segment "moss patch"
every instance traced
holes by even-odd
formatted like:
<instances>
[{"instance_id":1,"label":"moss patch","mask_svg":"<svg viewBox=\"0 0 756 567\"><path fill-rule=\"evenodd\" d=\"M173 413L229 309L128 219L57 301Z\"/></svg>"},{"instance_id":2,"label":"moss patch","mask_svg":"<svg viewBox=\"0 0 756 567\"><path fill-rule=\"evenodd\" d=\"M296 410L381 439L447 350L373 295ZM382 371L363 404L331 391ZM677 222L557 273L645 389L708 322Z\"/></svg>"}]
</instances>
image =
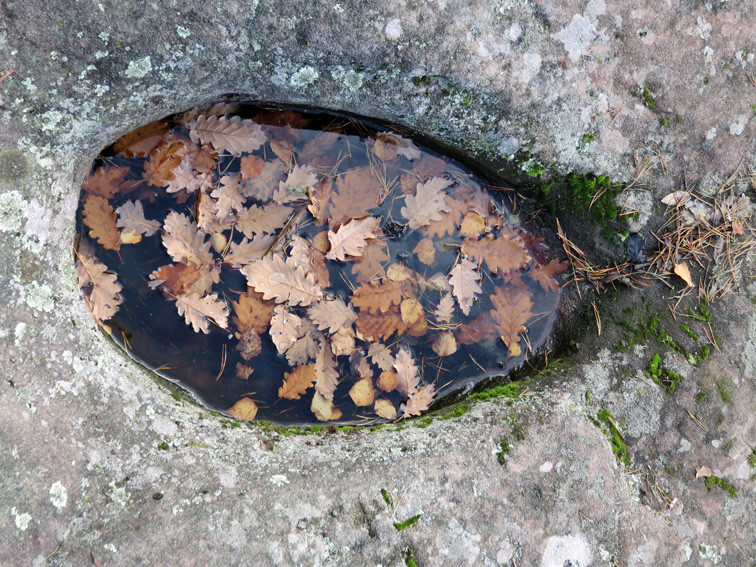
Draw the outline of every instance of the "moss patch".
<instances>
[{"instance_id":1,"label":"moss patch","mask_svg":"<svg viewBox=\"0 0 756 567\"><path fill-rule=\"evenodd\" d=\"M608 425L609 430L608 437L611 443L613 452L622 463L629 468L630 464L630 457L625 443L621 433L616 426L612 415L608 409L604 408L597 413L598 421Z\"/></svg>"},{"instance_id":2,"label":"moss patch","mask_svg":"<svg viewBox=\"0 0 756 567\"><path fill-rule=\"evenodd\" d=\"M721 489L729 494L732 498L737 498L737 493L733 487L727 481L720 477L712 475L705 479L705 486L709 491L713 486L717 486Z\"/></svg>"}]
</instances>

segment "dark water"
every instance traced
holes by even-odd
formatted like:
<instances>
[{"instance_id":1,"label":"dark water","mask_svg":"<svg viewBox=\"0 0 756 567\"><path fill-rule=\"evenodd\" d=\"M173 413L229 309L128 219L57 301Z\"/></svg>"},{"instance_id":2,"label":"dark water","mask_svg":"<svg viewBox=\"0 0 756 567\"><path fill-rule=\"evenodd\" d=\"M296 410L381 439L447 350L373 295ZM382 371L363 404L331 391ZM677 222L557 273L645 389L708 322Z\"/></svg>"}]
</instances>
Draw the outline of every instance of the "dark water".
<instances>
[{"instance_id":1,"label":"dark water","mask_svg":"<svg viewBox=\"0 0 756 567\"><path fill-rule=\"evenodd\" d=\"M316 387L304 385L298 400L279 397L285 374L304 366L308 377L322 361L322 348L344 352L332 357L339 383L331 394L319 381L318 390L333 398L319 419L352 423L384 422L392 407L402 417L402 404L422 408L421 395L410 405L409 396L433 392L426 403L492 375L506 374L542 345L553 328L559 293L544 245L520 227L511 193L485 190L486 182L460 163L386 127L327 112L237 104L190 111L144 127L101 152L84 187L77 219L77 255L90 255L117 276L122 301L115 315L101 322L120 346L141 363L195 393L208 407L225 412L242 399L253 401L257 418L280 423L319 423L311 408ZM335 335L338 328L312 328L299 338L310 345L293 365L274 343L267 328L259 333L260 352L246 360L237 347L245 329L235 323L235 303L248 291L246 275L226 261L232 244L242 243L244 210L255 206L267 217L285 219L248 234L264 243L260 256L290 258L294 242L308 250L309 262L301 271L315 287L308 306L281 299L278 285L270 299L257 301L264 311L276 306L308 322L310 308L321 302L329 311L338 297L347 306L373 283L395 288L395 301L351 309L359 320L339 326L353 348ZM169 264L217 272L218 282L190 283L198 297L216 294L216 306L230 312L223 326L208 318L208 333L197 332L178 314L176 297L190 288L171 281L161 286L150 279L154 271ZM165 244L166 216L172 212L184 215L201 241L214 243L200 264L172 259ZM481 288L466 306L453 294L451 317L437 312L456 268L466 261ZM338 258L324 258L339 230L351 221L374 218L371 235ZM155 233L131 244L125 227L113 227L120 206L139 201ZM385 391L392 376L408 360L416 366L418 378L407 387ZM385 336L366 335L371 309L389 325ZM229 179L239 180L235 195L229 188L232 204L225 206L220 188ZM180 189L179 168L192 183L203 187ZM242 143L245 135L260 138L259 148ZM94 302L93 284L81 285L90 302ZM359 265L367 254L373 265ZM475 252L489 241L488 252ZM419 250L433 251L432 261Z\"/></svg>"}]
</instances>

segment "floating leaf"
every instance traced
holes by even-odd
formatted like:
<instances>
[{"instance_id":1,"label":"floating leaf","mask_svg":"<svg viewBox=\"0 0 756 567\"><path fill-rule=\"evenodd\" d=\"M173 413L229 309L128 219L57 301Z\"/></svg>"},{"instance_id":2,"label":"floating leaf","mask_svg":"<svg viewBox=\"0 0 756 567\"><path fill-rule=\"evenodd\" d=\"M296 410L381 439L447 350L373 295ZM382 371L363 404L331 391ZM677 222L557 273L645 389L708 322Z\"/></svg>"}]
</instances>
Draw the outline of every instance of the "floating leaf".
<instances>
[{"instance_id":1,"label":"floating leaf","mask_svg":"<svg viewBox=\"0 0 756 567\"><path fill-rule=\"evenodd\" d=\"M296 267L289 261L278 255L265 257L247 265L241 270L247 278L249 285L259 292L263 294L264 299L273 299L278 303L288 302L292 305L310 305L322 297L322 291L313 278L302 266Z\"/></svg>"},{"instance_id":2,"label":"floating leaf","mask_svg":"<svg viewBox=\"0 0 756 567\"><path fill-rule=\"evenodd\" d=\"M117 312L122 299L119 295L123 287L117 282L117 275L107 272L108 267L90 256L81 246L77 255L78 262L76 268L77 277L79 286L87 295L88 304L95 318L101 323L109 319Z\"/></svg>"},{"instance_id":3,"label":"floating leaf","mask_svg":"<svg viewBox=\"0 0 756 567\"><path fill-rule=\"evenodd\" d=\"M226 411L238 419L251 421L255 419L258 411L258 406L251 398L242 398Z\"/></svg>"},{"instance_id":4,"label":"floating leaf","mask_svg":"<svg viewBox=\"0 0 756 567\"><path fill-rule=\"evenodd\" d=\"M247 119L242 119L237 116L229 117L207 116L201 115L195 120L189 123L190 135L192 141L196 143L207 143L212 145L216 150L229 152L233 157L239 157L244 152L252 152L260 148L266 141L266 137L259 124Z\"/></svg>"},{"instance_id":5,"label":"floating leaf","mask_svg":"<svg viewBox=\"0 0 756 567\"><path fill-rule=\"evenodd\" d=\"M481 293L482 289L478 283L481 277L476 270L476 265L464 258L451 270L449 281L453 289L453 294L456 299L462 311L465 315L469 315L473 303L477 294Z\"/></svg>"},{"instance_id":6,"label":"floating leaf","mask_svg":"<svg viewBox=\"0 0 756 567\"><path fill-rule=\"evenodd\" d=\"M209 333L209 320L212 319L220 328L227 328L227 320L229 313L225 302L218 300L217 294L210 294L202 296L196 293L189 293L177 296L176 300L176 304L179 314L183 316L187 324L191 325L195 332Z\"/></svg>"},{"instance_id":7,"label":"floating leaf","mask_svg":"<svg viewBox=\"0 0 756 567\"><path fill-rule=\"evenodd\" d=\"M333 298L335 299L320 301L316 303L307 310L307 314L319 330L324 331L328 330L331 333L336 333L340 328L349 327L356 321L357 316L354 310L342 300L338 298Z\"/></svg>"},{"instance_id":8,"label":"floating leaf","mask_svg":"<svg viewBox=\"0 0 756 567\"><path fill-rule=\"evenodd\" d=\"M211 242L205 242L205 236L199 233L194 223L187 216L172 211L166 216L163 226L164 232L162 236L163 245L174 260L178 262L191 262L197 265L209 264L213 263L213 258L210 252Z\"/></svg>"},{"instance_id":9,"label":"floating leaf","mask_svg":"<svg viewBox=\"0 0 756 567\"><path fill-rule=\"evenodd\" d=\"M115 210L116 214L119 216L116 226L132 232L136 234L142 234L148 237L153 235L162 226L158 222L145 219L143 205L141 201L128 201Z\"/></svg>"},{"instance_id":10,"label":"floating leaf","mask_svg":"<svg viewBox=\"0 0 756 567\"><path fill-rule=\"evenodd\" d=\"M107 249L116 251L120 250L121 243L120 236L117 226L115 213L112 207L105 198L92 194L88 194L85 199L83 209L83 216L84 224L90 228L89 235L98 241L101 245Z\"/></svg>"},{"instance_id":11,"label":"floating leaf","mask_svg":"<svg viewBox=\"0 0 756 567\"><path fill-rule=\"evenodd\" d=\"M313 384L315 380L315 366L311 364L296 367L291 373L284 373L284 383L278 391L279 397L289 399L299 399L301 395L305 393Z\"/></svg>"},{"instance_id":12,"label":"floating leaf","mask_svg":"<svg viewBox=\"0 0 756 567\"><path fill-rule=\"evenodd\" d=\"M517 287L495 287L495 293L490 296L494 309L489 312L503 341L511 350L519 341L519 335L527 331L526 323L532 316L531 309L533 305L530 292Z\"/></svg>"},{"instance_id":13,"label":"floating leaf","mask_svg":"<svg viewBox=\"0 0 756 567\"><path fill-rule=\"evenodd\" d=\"M369 378L363 378L354 384L350 390L349 395L353 402L357 406L368 406L373 404L375 397L375 391L373 387L372 382Z\"/></svg>"},{"instance_id":14,"label":"floating leaf","mask_svg":"<svg viewBox=\"0 0 756 567\"><path fill-rule=\"evenodd\" d=\"M445 194L444 189L451 184L451 180L441 177L436 177L431 179L426 183L418 183L416 195L405 195L405 205L400 211L403 217L408 220L408 225L410 229L416 229L426 225L430 222L441 220L442 216L441 213L445 211L451 211L444 198Z\"/></svg>"},{"instance_id":15,"label":"floating leaf","mask_svg":"<svg viewBox=\"0 0 756 567\"><path fill-rule=\"evenodd\" d=\"M400 348L395 358L394 367L396 371L397 383L397 389L403 396L407 396L416 390L420 382L419 370L410 352L404 348Z\"/></svg>"},{"instance_id":16,"label":"floating leaf","mask_svg":"<svg viewBox=\"0 0 756 567\"><path fill-rule=\"evenodd\" d=\"M377 236L374 231L378 228L379 219L372 217L368 217L360 220L354 219L343 225L336 232L328 231L328 238L331 244L331 249L326 255L326 259L336 259L342 261L347 260L347 255L355 257L360 256L363 252L369 239L373 239Z\"/></svg>"},{"instance_id":17,"label":"floating leaf","mask_svg":"<svg viewBox=\"0 0 756 567\"><path fill-rule=\"evenodd\" d=\"M435 398L436 393L433 385L426 385L418 390L411 393L406 403L400 405L400 411L402 411L402 417L405 418L419 415L428 408Z\"/></svg>"}]
</instances>

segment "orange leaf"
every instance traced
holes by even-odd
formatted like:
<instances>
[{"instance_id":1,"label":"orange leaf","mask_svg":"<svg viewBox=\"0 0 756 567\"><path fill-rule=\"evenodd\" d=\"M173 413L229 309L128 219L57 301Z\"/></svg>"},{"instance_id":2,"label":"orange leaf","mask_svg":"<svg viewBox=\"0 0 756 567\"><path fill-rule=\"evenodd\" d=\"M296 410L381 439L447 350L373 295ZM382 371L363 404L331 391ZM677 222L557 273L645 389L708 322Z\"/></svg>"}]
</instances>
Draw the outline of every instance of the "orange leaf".
<instances>
[{"instance_id":1,"label":"orange leaf","mask_svg":"<svg viewBox=\"0 0 756 567\"><path fill-rule=\"evenodd\" d=\"M117 311L123 299L118 295L122 289L115 274L107 273L107 266L94 258L80 246L77 255L78 261L76 268L79 287L88 295L87 302L95 318L101 323L111 318Z\"/></svg>"},{"instance_id":2,"label":"orange leaf","mask_svg":"<svg viewBox=\"0 0 756 567\"><path fill-rule=\"evenodd\" d=\"M473 320L460 326L455 333L455 337L460 344L467 345L473 344L487 340L493 335L496 329L496 324L493 320L488 312L484 312Z\"/></svg>"},{"instance_id":3,"label":"orange leaf","mask_svg":"<svg viewBox=\"0 0 756 567\"><path fill-rule=\"evenodd\" d=\"M481 216L474 212L468 212L462 221L460 229L460 235L466 237L477 237L486 231L486 222Z\"/></svg>"},{"instance_id":4,"label":"orange leaf","mask_svg":"<svg viewBox=\"0 0 756 567\"><path fill-rule=\"evenodd\" d=\"M243 398L235 403L232 407L227 410L227 412L238 419L252 421L255 417L259 408L251 398Z\"/></svg>"},{"instance_id":5,"label":"orange leaf","mask_svg":"<svg viewBox=\"0 0 756 567\"><path fill-rule=\"evenodd\" d=\"M247 293L239 296L238 302L231 302L236 316L232 320L241 334L250 329L254 330L256 333L261 334L266 331L270 324L275 304L270 301L266 301L262 298L262 294L256 293L252 289L248 289Z\"/></svg>"},{"instance_id":6,"label":"orange leaf","mask_svg":"<svg viewBox=\"0 0 756 567\"><path fill-rule=\"evenodd\" d=\"M402 417L407 417L415 415L419 415L428 408L435 398L436 393L433 385L429 384L424 386L410 395L406 404L401 404L400 409L403 413Z\"/></svg>"},{"instance_id":7,"label":"orange leaf","mask_svg":"<svg viewBox=\"0 0 756 567\"><path fill-rule=\"evenodd\" d=\"M174 170L182 161L186 152L186 146L181 142L174 142L169 145L167 142L162 142L150 151L149 156L144 165L143 179L150 185L158 187L162 187L175 177Z\"/></svg>"},{"instance_id":8,"label":"orange leaf","mask_svg":"<svg viewBox=\"0 0 756 567\"><path fill-rule=\"evenodd\" d=\"M377 383L378 387L382 390L386 392L390 392L397 388L398 384L397 373L394 371L385 371L380 374Z\"/></svg>"},{"instance_id":9,"label":"orange leaf","mask_svg":"<svg viewBox=\"0 0 756 567\"><path fill-rule=\"evenodd\" d=\"M145 157L150 150L162 140L165 135L169 132L173 125L170 121L158 120L147 124L119 138L113 145L113 150L115 154L122 154L129 158L136 157Z\"/></svg>"},{"instance_id":10,"label":"orange leaf","mask_svg":"<svg viewBox=\"0 0 756 567\"><path fill-rule=\"evenodd\" d=\"M84 203L83 212L83 216L84 224L90 228L89 235L94 238L104 247L110 250L119 251L121 246L120 233L117 228L116 223L116 216L112 206L108 202L105 198L92 194L88 194Z\"/></svg>"},{"instance_id":11,"label":"orange leaf","mask_svg":"<svg viewBox=\"0 0 756 567\"><path fill-rule=\"evenodd\" d=\"M484 261L492 272L505 274L513 270L525 268L529 259L526 249L519 243L505 236L495 238L490 234L480 240L464 239L462 247L462 251L476 259L480 264Z\"/></svg>"},{"instance_id":12,"label":"orange leaf","mask_svg":"<svg viewBox=\"0 0 756 567\"><path fill-rule=\"evenodd\" d=\"M519 334L527 331L526 323L532 316L531 309L533 305L530 292L517 287L497 287L494 294L490 296L494 309L489 311L503 342L512 350L519 342Z\"/></svg>"},{"instance_id":13,"label":"orange leaf","mask_svg":"<svg viewBox=\"0 0 756 567\"><path fill-rule=\"evenodd\" d=\"M152 272L149 277L151 281L147 284L153 289L161 287L173 296L181 295L189 291L194 283L200 278L201 273L195 264L191 264L178 263L165 265Z\"/></svg>"},{"instance_id":14,"label":"orange leaf","mask_svg":"<svg viewBox=\"0 0 756 567\"><path fill-rule=\"evenodd\" d=\"M356 406L367 406L373 404L375 397L375 391L373 387L372 380L369 378L363 378L353 385L349 392L350 397Z\"/></svg>"},{"instance_id":15,"label":"orange leaf","mask_svg":"<svg viewBox=\"0 0 756 567\"><path fill-rule=\"evenodd\" d=\"M420 240L412 252L417 255L419 260L423 263L429 266L435 266L435 247L431 238L425 238Z\"/></svg>"},{"instance_id":16,"label":"orange leaf","mask_svg":"<svg viewBox=\"0 0 756 567\"><path fill-rule=\"evenodd\" d=\"M410 229L416 229L426 225L432 221L438 221L442 219L442 213L451 211L445 200L445 188L451 184L451 180L441 177L435 177L424 183L419 183L415 195L409 194L405 196L405 206L401 208L401 214L405 218Z\"/></svg>"},{"instance_id":17,"label":"orange leaf","mask_svg":"<svg viewBox=\"0 0 756 567\"><path fill-rule=\"evenodd\" d=\"M290 400L299 399L301 395L314 384L316 378L315 373L315 364L308 364L296 368L290 373L284 373L284 384L279 388L278 393L279 397L285 398Z\"/></svg>"},{"instance_id":18,"label":"orange leaf","mask_svg":"<svg viewBox=\"0 0 756 567\"><path fill-rule=\"evenodd\" d=\"M319 392L315 391L311 404L311 410L315 416L320 421L336 421L342 417L342 412L334 405L332 401L323 396Z\"/></svg>"},{"instance_id":19,"label":"orange leaf","mask_svg":"<svg viewBox=\"0 0 756 567\"><path fill-rule=\"evenodd\" d=\"M404 323L410 326L414 325L419 322L424 318L424 309L418 300L414 298L402 300L400 307L401 316Z\"/></svg>"},{"instance_id":20,"label":"orange leaf","mask_svg":"<svg viewBox=\"0 0 756 567\"><path fill-rule=\"evenodd\" d=\"M342 176L336 177L336 184L338 192L331 195L331 226L341 225L351 219L364 217L369 214L369 210L379 205L382 188L380 182L369 166L354 168Z\"/></svg>"},{"instance_id":21,"label":"orange leaf","mask_svg":"<svg viewBox=\"0 0 756 567\"><path fill-rule=\"evenodd\" d=\"M335 232L329 230L328 235L331 246L330 250L326 255L326 259L345 261L348 256L358 257L362 254L367 245L368 239L375 239L377 236L374 231L376 231L380 222L378 218L371 216L360 220L354 219L343 225Z\"/></svg>"},{"instance_id":22,"label":"orange leaf","mask_svg":"<svg viewBox=\"0 0 756 567\"><path fill-rule=\"evenodd\" d=\"M380 339L390 337L395 331L400 335L406 331L406 324L402 321L400 312L398 307L392 305L390 309L384 312L380 312L372 313L368 311L360 311L356 322L357 330L367 339Z\"/></svg>"},{"instance_id":23,"label":"orange leaf","mask_svg":"<svg viewBox=\"0 0 756 567\"><path fill-rule=\"evenodd\" d=\"M373 313L378 311L385 312L393 305L398 305L402 299L402 283L392 281L388 279L384 279L380 282L372 282L364 284L355 290L352 296L353 305L363 311L369 311Z\"/></svg>"},{"instance_id":24,"label":"orange leaf","mask_svg":"<svg viewBox=\"0 0 756 567\"><path fill-rule=\"evenodd\" d=\"M122 184L124 179L130 170L130 168L125 166L103 166L90 173L82 186L83 190L92 195L96 195L108 199L118 192Z\"/></svg>"},{"instance_id":25,"label":"orange leaf","mask_svg":"<svg viewBox=\"0 0 756 567\"><path fill-rule=\"evenodd\" d=\"M355 275L358 283L363 283L386 276L384 263L389 261L389 257L387 253L388 247L386 242L381 240L370 240L362 255L351 264L352 274Z\"/></svg>"},{"instance_id":26,"label":"orange leaf","mask_svg":"<svg viewBox=\"0 0 756 567\"><path fill-rule=\"evenodd\" d=\"M688 287L692 287L694 286L688 265L684 261L678 264L674 264L674 273L684 280Z\"/></svg>"},{"instance_id":27,"label":"orange leaf","mask_svg":"<svg viewBox=\"0 0 756 567\"><path fill-rule=\"evenodd\" d=\"M386 419L393 420L396 416L396 410L392 403L385 399L380 399L375 401L374 410L377 415Z\"/></svg>"},{"instance_id":28,"label":"orange leaf","mask_svg":"<svg viewBox=\"0 0 756 567\"><path fill-rule=\"evenodd\" d=\"M555 276L563 272L570 264L566 261L560 262L556 259L552 259L548 264L542 265L538 265L529 271L528 275L546 291L550 290L557 293L559 289Z\"/></svg>"}]
</instances>

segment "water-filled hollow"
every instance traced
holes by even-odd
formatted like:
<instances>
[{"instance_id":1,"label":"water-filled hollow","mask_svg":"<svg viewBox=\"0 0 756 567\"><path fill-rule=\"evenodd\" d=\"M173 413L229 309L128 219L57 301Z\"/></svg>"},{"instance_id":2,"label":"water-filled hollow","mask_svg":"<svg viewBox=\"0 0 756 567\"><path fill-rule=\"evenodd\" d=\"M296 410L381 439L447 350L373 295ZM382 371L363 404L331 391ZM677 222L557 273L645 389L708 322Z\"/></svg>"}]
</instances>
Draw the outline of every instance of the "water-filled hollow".
<instances>
[{"instance_id":1,"label":"water-filled hollow","mask_svg":"<svg viewBox=\"0 0 756 567\"><path fill-rule=\"evenodd\" d=\"M564 265L549 259L544 241L526 231L514 191L491 185L491 180L405 131L369 120L329 111L252 103L225 103L172 115L126 134L100 153L83 185L77 217L76 266L80 287L98 323L132 358L193 393L207 407L242 418L293 424L325 422L367 424L417 415L449 393L509 372L542 346L553 328L560 294L557 277Z\"/></svg>"}]
</instances>

